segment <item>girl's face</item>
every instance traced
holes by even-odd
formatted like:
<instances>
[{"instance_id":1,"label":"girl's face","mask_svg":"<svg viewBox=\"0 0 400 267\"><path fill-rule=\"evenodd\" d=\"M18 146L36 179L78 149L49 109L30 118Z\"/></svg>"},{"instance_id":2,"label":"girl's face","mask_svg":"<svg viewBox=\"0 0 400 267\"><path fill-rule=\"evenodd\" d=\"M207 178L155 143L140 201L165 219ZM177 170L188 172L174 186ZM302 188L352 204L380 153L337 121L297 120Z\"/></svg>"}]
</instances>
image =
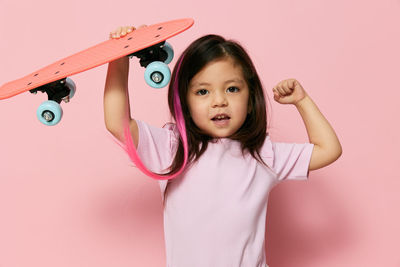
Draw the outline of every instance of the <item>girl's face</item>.
<instances>
[{"instance_id":1,"label":"girl's face","mask_svg":"<svg viewBox=\"0 0 400 267\"><path fill-rule=\"evenodd\" d=\"M249 102L249 89L243 76L241 65L235 65L231 58L225 58L219 60L213 61L208 64L199 72L194 76L190 82L187 94L187 101L191 117L196 125L209 135L215 138L223 138L233 134L241 127L250 111Z\"/></svg>"}]
</instances>

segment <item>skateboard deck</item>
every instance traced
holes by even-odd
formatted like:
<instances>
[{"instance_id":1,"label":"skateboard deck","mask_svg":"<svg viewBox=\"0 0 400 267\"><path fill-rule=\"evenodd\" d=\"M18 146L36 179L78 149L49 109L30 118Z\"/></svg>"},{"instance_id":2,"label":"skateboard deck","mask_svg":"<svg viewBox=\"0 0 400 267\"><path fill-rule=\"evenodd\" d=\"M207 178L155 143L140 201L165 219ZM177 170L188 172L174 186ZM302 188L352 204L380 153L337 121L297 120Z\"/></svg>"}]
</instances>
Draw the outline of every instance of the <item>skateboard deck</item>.
<instances>
[{"instance_id":1,"label":"skateboard deck","mask_svg":"<svg viewBox=\"0 0 400 267\"><path fill-rule=\"evenodd\" d=\"M184 18L151 25L137 29L118 39L110 39L68 57L64 58L19 79L6 83L0 87L0 99L6 99L22 93L28 91L35 94L39 91L47 93L49 100L42 104L37 111L37 115L40 121L47 125L54 125L58 123L62 115L62 109L58 106L62 100L68 102L75 92L75 85L69 76L91 69L125 56L135 56L139 58L141 67L146 67L145 78L146 82L151 86L155 88L161 88L168 84L170 77L170 70L166 64L172 60L173 54L172 47L165 41L170 38L188 29L194 24L194 20L190 18Z\"/></svg>"}]
</instances>

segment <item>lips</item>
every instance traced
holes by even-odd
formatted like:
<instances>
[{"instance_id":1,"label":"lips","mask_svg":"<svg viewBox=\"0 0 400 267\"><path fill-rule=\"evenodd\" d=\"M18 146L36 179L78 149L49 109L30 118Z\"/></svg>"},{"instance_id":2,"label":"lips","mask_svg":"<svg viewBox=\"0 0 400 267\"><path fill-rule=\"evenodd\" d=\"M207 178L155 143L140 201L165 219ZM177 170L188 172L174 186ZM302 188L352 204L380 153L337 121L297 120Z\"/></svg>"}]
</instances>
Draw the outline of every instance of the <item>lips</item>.
<instances>
[{"instance_id":1,"label":"lips","mask_svg":"<svg viewBox=\"0 0 400 267\"><path fill-rule=\"evenodd\" d=\"M225 113L218 113L220 114L216 114L211 120L215 121L222 120L230 119L229 115Z\"/></svg>"}]
</instances>

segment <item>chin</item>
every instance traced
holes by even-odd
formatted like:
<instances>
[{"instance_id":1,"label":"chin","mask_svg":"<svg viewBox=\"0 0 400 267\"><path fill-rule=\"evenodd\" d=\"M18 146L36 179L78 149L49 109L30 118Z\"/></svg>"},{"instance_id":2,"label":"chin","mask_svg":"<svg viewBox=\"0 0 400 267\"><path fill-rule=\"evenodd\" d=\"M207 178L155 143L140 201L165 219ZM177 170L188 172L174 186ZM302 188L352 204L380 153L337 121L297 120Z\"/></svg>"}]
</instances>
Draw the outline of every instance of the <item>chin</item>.
<instances>
[{"instance_id":1,"label":"chin","mask_svg":"<svg viewBox=\"0 0 400 267\"><path fill-rule=\"evenodd\" d=\"M227 138L233 134L234 133L214 133L209 136L212 136L214 138Z\"/></svg>"}]
</instances>

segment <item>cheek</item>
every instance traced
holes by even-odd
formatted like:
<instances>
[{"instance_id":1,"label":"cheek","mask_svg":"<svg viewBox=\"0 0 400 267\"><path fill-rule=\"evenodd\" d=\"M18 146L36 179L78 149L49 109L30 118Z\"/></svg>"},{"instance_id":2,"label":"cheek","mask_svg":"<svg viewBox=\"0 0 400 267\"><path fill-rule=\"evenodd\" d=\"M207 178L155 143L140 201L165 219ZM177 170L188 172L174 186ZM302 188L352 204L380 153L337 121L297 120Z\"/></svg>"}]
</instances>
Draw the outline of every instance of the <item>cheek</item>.
<instances>
[{"instance_id":1,"label":"cheek","mask_svg":"<svg viewBox=\"0 0 400 267\"><path fill-rule=\"evenodd\" d=\"M199 104L197 105L195 104L192 108L192 116L193 118L198 120L203 118L206 117L207 117L207 112L205 108Z\"/></svg>"},{"instance_id":2,"label":"cheek","mask_svg":"<svg viewBox=\"0 0 400 267\"><path fill-rule=\"evenodd\" d=\"M190 113L193 119L197 119L204 115L204 103L203 103L200 101L196 101L196 99L190 99L189 97L188 101L188 105Z\"/></svg>"},{"instance_id":3,"label":"cheek","mask_svg":"<svg viewBox=\"0 0 400 267\"><path fill-rule=\"evenodd\" d=\"M191 115L193 111L192 112L192 108L194 105L193 100L188 96L186 99L188 108L190 113Z\"/></svg>"},{"instance_id":4,"label":"cheek","mask_svg":"<svg viewBox=\"0 0 400 267\"><path fill-rule=\"evenodd\" d=\"M235 108L237 112L244 115L246 117L249 110L250 105L249 100L247 97L247 101L245 97L245 99L238 99L238 100L235 106L237 107Z\"/></svg>"}]
</instances>

